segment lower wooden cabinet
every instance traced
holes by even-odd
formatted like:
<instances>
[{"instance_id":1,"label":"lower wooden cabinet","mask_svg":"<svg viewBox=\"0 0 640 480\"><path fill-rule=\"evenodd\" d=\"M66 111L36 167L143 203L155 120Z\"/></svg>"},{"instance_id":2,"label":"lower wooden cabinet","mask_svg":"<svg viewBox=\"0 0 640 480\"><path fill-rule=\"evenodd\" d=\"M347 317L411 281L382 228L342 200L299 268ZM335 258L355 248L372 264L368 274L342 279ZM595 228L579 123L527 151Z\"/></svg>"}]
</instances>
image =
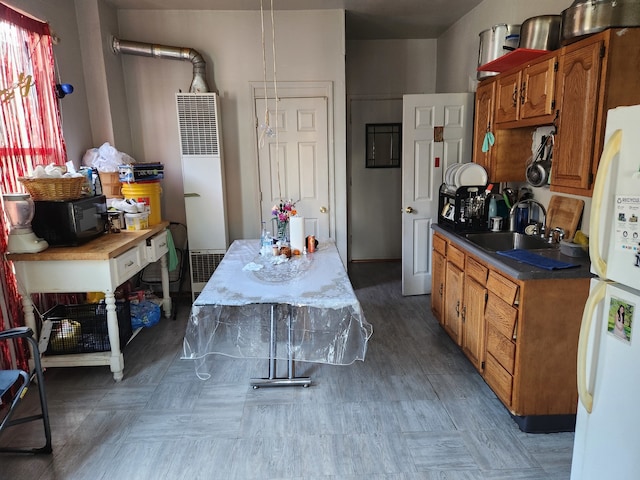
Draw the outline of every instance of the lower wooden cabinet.
<instances>
[{"instance_id":1,"label":"lower wooden cabinet","mask_svg":"<svg viewBox=\"0 0 640 480\"><path fill-rule=\"evenodd\" d=\"M462 323L461 314L463 295L464 272L453 263L447 260L445 270L445 277L444 316L442 325L452 339L456 344L461 345L462 337Z\"/></svg>"},{"instance_id":2,"label":"lower wooden cabinet","mask_svg":"<svg viewBox=\"0 0 640 480\"><path fill-rule=\"evenodd\" d=\"M484 316L487 293L486 283L488 268L474 258L469 256L466 260L462 314L462 340L461 344L463 351L477 370L481 372L483 368L485 345L485 323Z\"/></svg>"},{"instance_id":3,"label":"lower wooden cabinet","mask_svg":"<svg viewBox=\"0 0 640 480\"><path fill-rule=\"evenodd\" d=\"M462 350L498 397L515 417L575 415L577 404L576 365L578 337L582 313L589 289L589 278L566 279L518 280L507 275L494 265L482 261L447 237L436 232L434 236L440 244L439 252L434 251L434 269L432 293L432 310L445 330ZM437 264L441 273L434 273Z\"/></svg>"}]
</instances>

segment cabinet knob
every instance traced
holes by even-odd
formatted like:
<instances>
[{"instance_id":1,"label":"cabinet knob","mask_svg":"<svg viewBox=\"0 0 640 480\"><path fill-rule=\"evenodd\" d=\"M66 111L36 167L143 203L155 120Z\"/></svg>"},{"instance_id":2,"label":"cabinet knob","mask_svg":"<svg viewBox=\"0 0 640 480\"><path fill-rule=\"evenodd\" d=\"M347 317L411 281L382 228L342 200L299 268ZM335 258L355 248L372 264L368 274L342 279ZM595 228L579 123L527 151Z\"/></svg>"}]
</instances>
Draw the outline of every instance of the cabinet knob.
<instances>
[{"instance_id":1,"label":"cabinet knob","mask_svg":"<svg viewBox=\"0 0 640 480\"><path fill-rule=\"evenodd\" d=\"M457 316L460 316L460 301L458 300L456 304L455 311L456 309Z\"/></svg>"},{"instance_id":2,"label":"cabinet knob","mask_svg":"<svg viewBox=\"0 0 640 480\"><path fill-rule=\"evenodd\" d=\"M522 85L520 96L520 102L523 106L525 102L526 92L526 82L523 82Z\"/></svg>"}]
</instances>

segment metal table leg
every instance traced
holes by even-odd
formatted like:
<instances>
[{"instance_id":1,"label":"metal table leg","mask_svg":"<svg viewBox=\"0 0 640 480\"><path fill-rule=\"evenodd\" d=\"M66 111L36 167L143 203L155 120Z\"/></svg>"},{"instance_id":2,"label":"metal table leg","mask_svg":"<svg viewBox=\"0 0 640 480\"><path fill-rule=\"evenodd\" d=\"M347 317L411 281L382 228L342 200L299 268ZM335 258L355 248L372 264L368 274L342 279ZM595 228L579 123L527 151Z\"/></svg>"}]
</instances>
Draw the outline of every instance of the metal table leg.
<instances>
[{"instance_id":1,"label":"metal table leg","mask_svg":"<svg viewBox=\"0 0 640 480\"><path fill-rule=\"evenodd\" d=\"M292 315L292 307L288 305L287 331L288 367L287 378L276 378L276 371L277 337L276 312L277 305L271 305L270 332L269 373L268 378L256 379L251 379L250 383L255 390L260 387L293 386L300 386L307 387L312 384L310 377L295 377L295 365L293 357L293 343L294 337Z\"/></svg>"}]
</instances>

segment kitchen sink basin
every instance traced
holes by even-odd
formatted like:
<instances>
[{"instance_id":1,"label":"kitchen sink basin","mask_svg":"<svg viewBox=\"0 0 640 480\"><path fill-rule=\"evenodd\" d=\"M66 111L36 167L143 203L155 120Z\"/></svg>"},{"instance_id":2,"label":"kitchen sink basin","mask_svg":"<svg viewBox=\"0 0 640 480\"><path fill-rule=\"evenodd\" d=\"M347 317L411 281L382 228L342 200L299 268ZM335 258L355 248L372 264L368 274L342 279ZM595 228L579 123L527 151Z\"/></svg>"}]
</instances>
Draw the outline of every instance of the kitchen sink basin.
<instances>
[{"instance_id":1,"label":"kitchen sink basin","mask_svg":"<svg viewBox=\"0 0 640 480\"><path fill-rule=\"evenodd\" d=\"M489 251L501 251L515 249L535 250L538 249L550 249L557 248L557 244L550 244L544 239L515 232L486 232L482 233L471 233L464 235L468 240L479 247Z\"/></svg>"}]
</instances>

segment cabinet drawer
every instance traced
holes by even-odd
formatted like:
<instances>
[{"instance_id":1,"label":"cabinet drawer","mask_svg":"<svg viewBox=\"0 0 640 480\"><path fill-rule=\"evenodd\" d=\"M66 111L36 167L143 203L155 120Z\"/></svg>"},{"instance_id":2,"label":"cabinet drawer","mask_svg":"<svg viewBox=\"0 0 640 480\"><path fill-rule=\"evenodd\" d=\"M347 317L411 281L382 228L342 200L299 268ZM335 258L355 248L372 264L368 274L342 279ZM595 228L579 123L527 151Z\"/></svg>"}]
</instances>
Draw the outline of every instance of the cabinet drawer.
<instances>
[{"instance_id":1,"label":"cabinet drawer","mask_svg":"<svg viewBox=\"0 0 640 480\"><path fill-rule=\"evenodd\" d=\"M515 335L515 328L518 315L518 310L504 302L494 294L490 287L487 287L489 291L485 313L485 318L488 324L493 324L496 329L503 335L509 339L513 339Z\"/></svg>"},{"instance_id":2,"label":"cabinet drawer","mask_svg":"<svg viewBox=\"0 0 640 480\"><path fill-rule=\"evenodd\" d=\"M500 333L491 322L487 326L487 352L491 354L510 374L513 374L515 361L515 343Z\"/></svg>"},{"instance_id":3,"label":"cabinet drawer","mask_svg":"<svg viewBox=\"0 0 640 480\"><path fill-rule=\"evenodd\" d=\"M487 285L486 284L488 272L488 268L471 257L467 257L466 264L465 272L467 276L471 277L483 286Z\"/></svg>"},{"instance_id":4,"label":"cabinet drawer","mask_svg":"<svg viewBox=\"0 0 640 480\"><path fill-rule=\"evenodd\" d=\"M446 256L446 240L442 237L436 234L433 234L432 240L433 244L433 250L439 252L441 255Z\"/></svg>"},{"instance_id":5,"label":"cabinet drawer","mask_svg":"<svg viewBox=\"0 0 640 480\"><path fill-rule=\"evenodd\" d=\"M151 263L155 262L168 252L168 244L167 237L168 233L166 230L146 240L146 245L145 249L146 253L146 260Z\"/></svg>"},{"instance_id":6,"label":"cabinet drawer","mask_svg":"<svg viewBox=\"0 0 640 480\"><path fill-rule=\"evenodd\" d=\"M490 270L487 282L487 288L505 302L510 305L516 304L516 302L518 291L518 285L499 274Z\"/></svg>"},{"instance_id":7,"label":"cabinet drawer","mask_svg":"<svg viewBox=\"0 0 640 480\"><path fill-rule=\"evenodd\" d=\"M143 268L148 262L146 261L144 247L145 249L145 245L142 241L140 244L120 255L114 259L116 265L115 272L117 284L121 284L130 278Z\"/></svg>"},{"instance_id":8,"label":"cabinet drawer","mask_svg":"<svg viewBox=\"0 0 640 480\"><path fill-rule=\"evenodd\" d=\"M484 373L484 378L487 383L501 400L509 407L511 406L511 402L513 382L513 378L497 361L491 354L487 354Z\"/></svg>"},{"instance_id":9,"label":"cabinet drawer","mask_svg":"<svg viewBox=\"0 0 640 480\"><path fill-rule=\"evenodd\" d=\"M464 251L460 250L454 244L449 244L447 250L447 261L455 265L460 269L464 270L465 260L465 256Z\"/></svg>"}]
</instances>

